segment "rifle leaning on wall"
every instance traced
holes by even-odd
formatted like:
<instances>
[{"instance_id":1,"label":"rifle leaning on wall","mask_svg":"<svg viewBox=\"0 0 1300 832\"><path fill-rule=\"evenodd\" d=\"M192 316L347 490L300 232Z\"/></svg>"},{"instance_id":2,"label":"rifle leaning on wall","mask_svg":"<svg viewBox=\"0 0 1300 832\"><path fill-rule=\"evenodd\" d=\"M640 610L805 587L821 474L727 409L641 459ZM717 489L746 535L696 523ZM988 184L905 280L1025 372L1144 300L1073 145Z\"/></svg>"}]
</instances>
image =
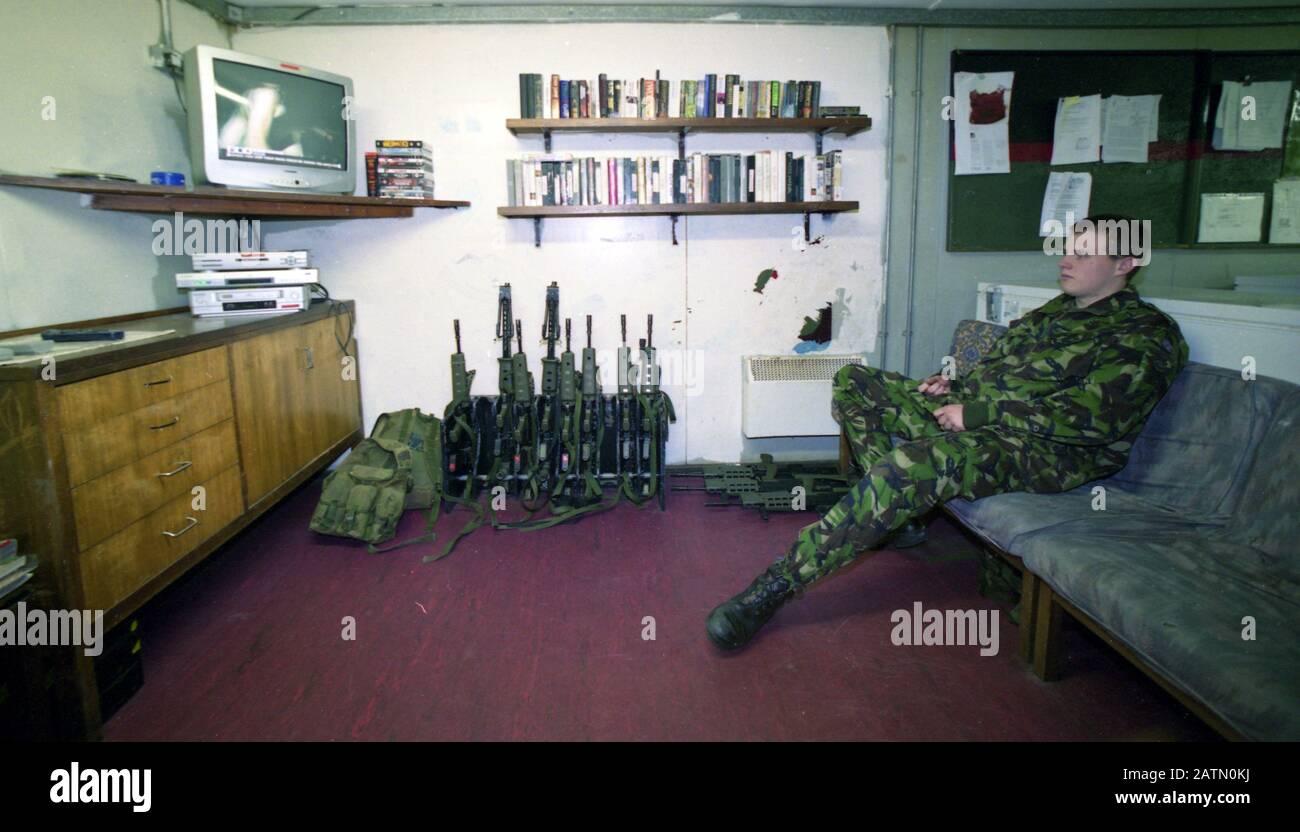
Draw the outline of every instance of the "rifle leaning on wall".
<instances>
[{"instance_id":1,"label":"rifle leaning on wall","mask_svg":"<svg viewBox=\"0 0 1300 832\"><path fill-rule=\"evenodd\" d=\"M542 382L541 393L536 406L538 411L536 424L537 440L536 464L531 477L531 489L540 501L530 505L526 502L524 507L531 513L541 510L563 484L558 480L562 430L560 420L562 416L561 389L561 360L555 356L556 343L559 338L559 286L554 282L547 288L542 337L546 345L546 355L542 359Z\"/></svg>"},{"instance_id":2,"label":"rifle leaning on wall","mask_svg":"<svg viewBox=\"0 0 1300 832\"><path fill-rule=\"evenodd\" d=\"M475 428L474 406L471 400L471 390L475 371L467 370L465 358L461 348L460 320L456 318L453 322L456 351L450 359L453 396L444 412L443 425L445 433L444 448L447 470L444 481L447 485L446 492L451 493L453 484L458 486L463 483L460 496L467 499L471 496L477 475L480 458L482 433Z\"/></svg>"},{"instance_id":3,"label":"rifle leaning on wall","mask_svg":"<svg viewBox=\"0 0 1300 832\"><path fill-rule=\"evenodd\" d=\"M444 472L442 500L448 503L448 514L458 505L465 506L474 514L459 533L448 542L441 553L424 557L423 562L430 562L449 555L459 540L485 523L483 507L472 498L483 456L482 447L484 432L475 428L481 417L476 415L471 393L475 371L466 369L465 357L461 347L460 323L457 318L453 323L456 351L450 358L453 395L445 410L442 423Z\"/></svg>"},{"instance_id":4,"label":"rifle leaning on wall","mask_svg":"<svg viewBox=\"0 0 1300 832\"><path fill-rule=\"evenodd\" d=\"M500 286L499 292L496 337L502 342L502 351L498 361L498 394L496 400L491 403L493 428L491 437L492 461L486 478L488 486L503 485L512 492L515 488L520 458L516 444L517 431L516 426L517 410L514 405L516 364L511 348L514 333L510 283Z\"/></svg>"},{"instance_id":5,"label":"rifle leaning on wall","mask_svg":"<svg viewBox=\"0 0 1300 832\"><path fill-rule=\"evenodd\" d=\"M647 337L640 342L640 352L642 367L640 374L640 385L637 395L637 406L640 414L639 457L639 466L645 475L641 484L641 495L645 500L657 494L661 510L666 509L666 488L662 487L662 467L666 458L666 445L669 423L675 423L676 415L671 401L660 389L661 369L657 362L657 355L653 345L653 315L647 315Z\"/></svg>"}]
</instances>

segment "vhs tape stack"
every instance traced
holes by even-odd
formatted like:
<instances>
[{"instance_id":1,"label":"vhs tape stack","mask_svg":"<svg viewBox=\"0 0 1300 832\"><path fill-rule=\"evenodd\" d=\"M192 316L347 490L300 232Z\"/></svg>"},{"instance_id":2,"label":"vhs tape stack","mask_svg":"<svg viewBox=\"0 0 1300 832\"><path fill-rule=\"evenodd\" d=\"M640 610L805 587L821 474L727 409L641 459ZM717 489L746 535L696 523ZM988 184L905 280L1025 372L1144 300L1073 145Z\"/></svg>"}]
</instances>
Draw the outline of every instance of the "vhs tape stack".
<instances>
[{"instance_id":1,"label":"vhs tape stack","mask_svg":"<svg viewBox=\"0 0 1300 832\"><path fill-rule=\"evenodd\" d=\"M200 254L191 255L194 272L176 274L177 289L188 290L192 315L203 317L269 314L303 311L311 304L311 286L319 283L318 269L309 267L308 251L287 251L283 252L251 252Z\"/></svg>"},{"instance_id":2,"label":"vhs tape stack","mask_svg":"<svg viewBox=\"0 0 1300 832\"><path fill-rule=\"evenodd\" d=\"M374 197L419 199L434 199L434 175L431 149L422 140L376 140L376 153L367 155L367 195Z\"/></svg>"}]
</instances>

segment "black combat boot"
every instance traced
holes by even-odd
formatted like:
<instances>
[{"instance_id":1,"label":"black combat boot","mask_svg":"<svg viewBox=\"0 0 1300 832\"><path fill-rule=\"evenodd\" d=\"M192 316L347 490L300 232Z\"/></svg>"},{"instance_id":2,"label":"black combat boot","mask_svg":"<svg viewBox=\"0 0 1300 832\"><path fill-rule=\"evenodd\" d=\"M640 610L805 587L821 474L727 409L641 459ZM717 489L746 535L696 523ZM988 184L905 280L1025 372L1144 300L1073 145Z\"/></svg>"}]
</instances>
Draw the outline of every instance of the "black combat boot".
<instances>
[{"instance_id":1,"label":"black combat boot","mask_svg":"<svg viewBox=\"0 0 1300 832\"><path fill-rule=\"evenodd\" d=\"M879 548L887 547L893 549L901 549L913 547L926 542L926 529L918 520L910 520L885 539Z\"/></svg>"},{"instance_id":2,"label":"black combat boot","mask_svg":"<svg viewBox=\"0 0 1300 832\"><path fill-rule=\"evenodd\" d=\"M744 591L715 608L707 620L707 633L711 641L720 648L730 650L742 647L749 642L762 626L770 620L784 603L796 596L798 588L783 575L778 565L774 564L752 582Z\"/></svg>"}]
</instances>

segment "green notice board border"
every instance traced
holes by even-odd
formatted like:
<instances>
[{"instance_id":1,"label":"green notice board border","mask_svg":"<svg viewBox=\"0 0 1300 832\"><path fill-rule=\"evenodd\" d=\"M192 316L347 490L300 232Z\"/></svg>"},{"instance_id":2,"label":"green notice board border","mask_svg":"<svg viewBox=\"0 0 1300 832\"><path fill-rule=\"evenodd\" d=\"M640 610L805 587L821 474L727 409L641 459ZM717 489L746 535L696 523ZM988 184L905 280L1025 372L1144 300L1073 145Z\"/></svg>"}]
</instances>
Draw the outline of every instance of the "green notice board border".
<instances>
[{"instance_id":1,"label":"green notice board border","mask_svg":"<svg viewBox=\"0 0 1300 832\"><path fill-rule=\"evenodd\" d=\"M1211 148L1211 128L1223 80L1289 80L1300 90L1300 52L1212 52L1208 50L1043 51L959 50L952 52L949 79L957 72L1015 72L1009 129L1011 173L956 176L954 151L956 123L950 124L948 251L1042 251L1042 238L1037 234L1040 209L1049 174L1054 171L1084 171L1093 174L1091 211L1123 213L1152 221L1154 247L1296 251L1300 246L1259 243L1196 243L1201 193L1260 192L1267 194L1263 236L1267 237L1273 182L1282 175L1283 152L1278 149L1254 152L1216 151ZM1160 94L1159 127L1147 164L1121 163L1050 166L1057 98L1100 93L1104 96Z\"/></svg>"}]
</instances>

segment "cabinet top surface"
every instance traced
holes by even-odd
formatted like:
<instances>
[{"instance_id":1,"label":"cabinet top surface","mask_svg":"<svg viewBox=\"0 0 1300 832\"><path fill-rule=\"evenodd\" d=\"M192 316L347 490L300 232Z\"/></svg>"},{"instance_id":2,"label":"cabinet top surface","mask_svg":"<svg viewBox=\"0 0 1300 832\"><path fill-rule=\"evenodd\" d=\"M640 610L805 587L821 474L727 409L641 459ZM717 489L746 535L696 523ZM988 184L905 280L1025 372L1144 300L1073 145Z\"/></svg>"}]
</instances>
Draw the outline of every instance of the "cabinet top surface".
<instances>
[{"instance_id":1,"label":"cabinet top surface","mask_svg":"<svg viewBox=\"0 0 1300 832\"><path fill-rule=\"evenodd\" d=\"M270 331L302 325L334 315L355 315L355 303L350 300L335 300L331 302L319 301L304 311L269 315L197 318L187 312L119 321L94 327L138 331L173 331L166 334L127 344L106 343L89 350L72 353L57 359L55 385L61 385L211 347ZM43 365L40 360L0 367L0 382L40 380ZM347 323L342 323L340 333L349 330Z\"/></svg>"}]
</instances>

